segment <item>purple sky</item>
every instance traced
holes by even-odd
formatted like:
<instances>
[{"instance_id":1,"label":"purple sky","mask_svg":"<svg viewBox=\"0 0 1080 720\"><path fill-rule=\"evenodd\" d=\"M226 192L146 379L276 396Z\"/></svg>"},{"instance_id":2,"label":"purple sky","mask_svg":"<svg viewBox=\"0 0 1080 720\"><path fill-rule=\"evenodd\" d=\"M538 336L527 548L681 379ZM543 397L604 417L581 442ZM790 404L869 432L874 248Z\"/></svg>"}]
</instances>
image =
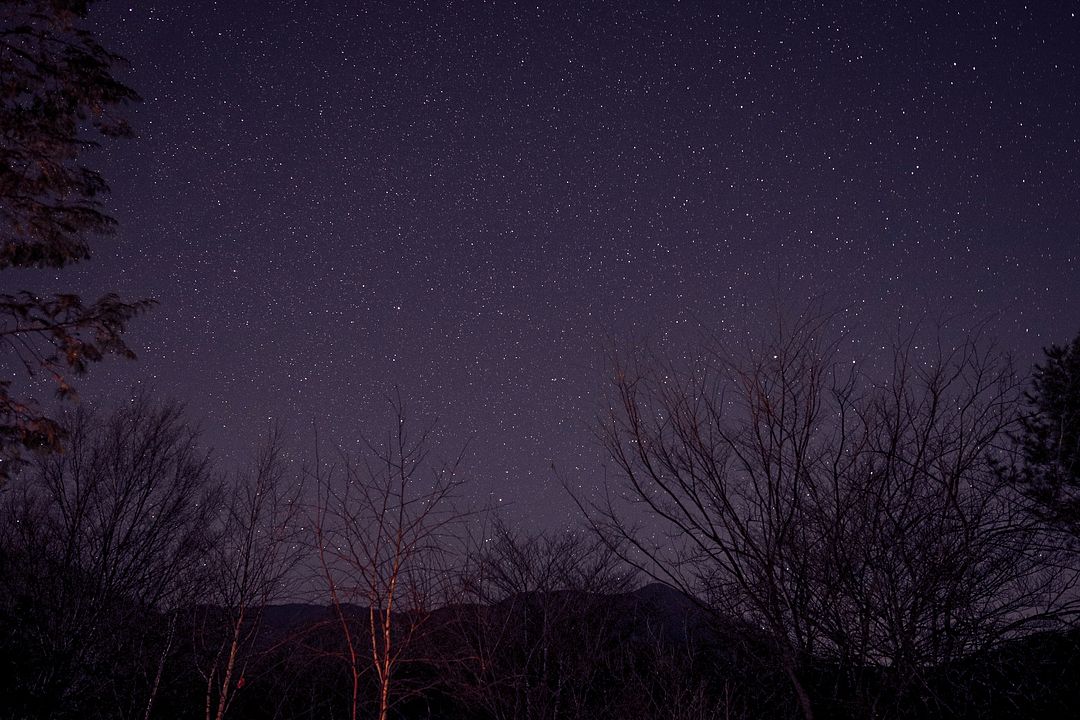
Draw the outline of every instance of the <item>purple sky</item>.
<instances>
[{"instance_id":1,"label":"purple sky","mask_svg":"<svg viewBox=\"0 0 1080 720\"><path fill-rule=\"evenodd\" d=\"M270 417L283 418L305 446L314 422L323 438L347 445L357 429L378 427L379 398L397 383L420 411L439 414L447 454L472 435L468 468L477 494L514 502L511 511L542 526L563 523L571 509L549 467L587 488L602 468L589 428L603 381L599 353L610 338L647 337L660 346L680 346L708 331L737 332L753 327L770 301L796 310L813 294L837 308L853 353L868 352L926 314L956 316L953 328L989 318L989 329L1025 368L1044 344L1069 340L1080 328L1080 5L1074 2L990 3L806 3L567 3L104 2L91 15L106 45L133 61L127 79L146 99L132 114L140 139L109 145L101 156L121 230L82 268L61 273L64 287L155 296L162 304L131 331L139 361L97 367L83 394L110 397L139 384L185 399L222 455L242 455Z\"/></svg>"}]
</instances>

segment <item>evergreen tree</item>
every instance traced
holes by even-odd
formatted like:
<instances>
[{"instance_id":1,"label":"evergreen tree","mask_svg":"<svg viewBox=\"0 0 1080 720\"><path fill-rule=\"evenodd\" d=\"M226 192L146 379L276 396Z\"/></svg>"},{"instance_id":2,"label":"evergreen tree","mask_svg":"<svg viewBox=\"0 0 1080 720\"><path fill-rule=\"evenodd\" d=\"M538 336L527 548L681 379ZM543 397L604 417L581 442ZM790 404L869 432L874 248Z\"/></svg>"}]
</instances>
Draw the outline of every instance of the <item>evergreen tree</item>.
<instances>
[{"instance_id":1,"label":"evergreen tree","mask_svg":"<svg viewBox=\"0 0 1080 720\"><path fill-rule=\"evenodd\" d=\"M1019 437L1025 463L1020 476L1024 488L1048 519L1080 531L1080 335L1068 345L1064 346L1052 345L1044 350L1044 361L1035 366L1030 388L1025 395L1032 409L1022 420L1022 430Z\"/></svg>"}]
</instances>

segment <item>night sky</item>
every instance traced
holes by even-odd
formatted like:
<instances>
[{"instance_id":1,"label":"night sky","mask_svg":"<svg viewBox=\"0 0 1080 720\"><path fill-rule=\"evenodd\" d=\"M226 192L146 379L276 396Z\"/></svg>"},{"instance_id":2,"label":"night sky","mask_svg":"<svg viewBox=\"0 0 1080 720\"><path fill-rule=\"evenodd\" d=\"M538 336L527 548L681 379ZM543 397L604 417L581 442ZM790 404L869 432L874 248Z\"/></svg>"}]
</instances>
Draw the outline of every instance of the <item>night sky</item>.
<instances>
[{"instance_id":1,"label":"night sky","mask_svg":"<svg viewBox=\"0 0 1080 720\"><path fill-rule=\"evenodd\" d=\"M185 399L220 455L240 458L273 416L285 421L302 449L313 434L348 447L357 430L379 427L380 398L397 383L418 412L438 414L447 455L472 436L467 468L477 496L512 503L509 513L546 527L569 521L571 507L551 469L587 489L603 470L589 427L604 380L599 353L612 338L648 338L661 347L685 346L704 332L744 332L774 302L797 311L814 294L836 307L852 352L870 351L916 320L947 314L955 327L983 320L1024 368L1046 343L1068 341L1080 328L1080 3L748 3L612 3L104 2L90 16L104 43L133 62L124 77L145 99L131 114L140 138L109 144L95 159L114 189L108 207L121 223L118 236L99 242L92 262L58 274L58 288L156 297L161 305L130 331L139 360L94 367L83 396L114 398L140 386Z\"/></svg>"}]
</instances>

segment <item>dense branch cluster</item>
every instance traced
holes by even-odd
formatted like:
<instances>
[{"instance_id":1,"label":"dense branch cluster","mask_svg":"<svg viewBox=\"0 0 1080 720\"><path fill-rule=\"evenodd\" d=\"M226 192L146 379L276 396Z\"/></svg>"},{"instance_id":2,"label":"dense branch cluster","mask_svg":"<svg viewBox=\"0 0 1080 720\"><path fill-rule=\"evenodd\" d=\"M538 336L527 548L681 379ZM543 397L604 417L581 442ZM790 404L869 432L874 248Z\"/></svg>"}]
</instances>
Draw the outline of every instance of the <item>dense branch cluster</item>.
<instances>
[{"instance_id":1,"label":"dense branch cluster","mask_svg":"<svg viewBox=\"0 0 1080 720\"><path fill-rule=\"evenodd\" d=\"M757 623L773 637L805 717L812 717L814 703L803 679L822 661L844 670L869 714L913 694L930 695L941 669L1012 638L1064 625L1076 617L1076 575L1066 542L1052 528L1033 521L1033 510L1011 470L1011 436L1021 421L1021 386L1008 361L975 340L937 349L935 356L915 358L910 345L897 347L889 372L867 377L839 361L822 318L804 316L794 327L740 357L711 347L693 367L681 368L652 356L616 362L613 403L604 425L603 440L620 471L601 501L581 503L595 530L635 565L704 600L712 612ZM663 542L634 524L643 507L661 522Z\"/></svg>"}]
</instances>

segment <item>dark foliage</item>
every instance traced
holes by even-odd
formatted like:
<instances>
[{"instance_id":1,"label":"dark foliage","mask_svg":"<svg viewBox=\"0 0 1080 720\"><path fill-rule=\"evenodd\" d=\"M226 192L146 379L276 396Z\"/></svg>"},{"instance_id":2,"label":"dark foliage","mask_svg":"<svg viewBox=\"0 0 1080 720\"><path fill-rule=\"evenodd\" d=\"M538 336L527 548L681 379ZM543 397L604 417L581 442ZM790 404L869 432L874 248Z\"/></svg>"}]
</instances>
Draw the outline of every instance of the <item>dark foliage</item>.
<instances>
[{"instance_id":1,"label":"dark foliage","mask_svg":"<svg viewBox=\"0 0 1080 720\"><path fill-rule=\"evenodd\" d=\"M104 212L101 199L109 190L102 175L79 161L85 150L96 145L93 136L130 137L131 129L119 113L125 105L139 99L136 93L113 76L122 59L101 46L89 32L79 27L90 3L73 0L9 0L0 5L0 271L12 268L61 267L90 258L90 239L112 231L116 221ZM129 321L152 303L124 301L112 294L86 304L75 293L48 297L25 291L0 294L0 346L14 365L22 367L31 380L41 375L54 381L61 398L75 394L67 376L83 374L89 365L109 354L133 356L121 337ZM32 400L18 397L10 380L0 381L0 483L8 477L24 449L59 448L63 429Z\"/></svg>"},{"instance_id":2,"label":"dark foliage","mask_svg":"<svg viewBox=\"0 0 1080 720\"><path fill-rule=\"evenodd\" d=\"M1030 387L1025 396L1031 407L1031 413L1022 418L1022 431L1019 436L1024 462L1019 478L1025 490L1048 520L1076 531L1080 529L1080 335L1067 346L1053 345L1044 350L1044 361L1034 367Z\"/></svg>"}]
</instances>

